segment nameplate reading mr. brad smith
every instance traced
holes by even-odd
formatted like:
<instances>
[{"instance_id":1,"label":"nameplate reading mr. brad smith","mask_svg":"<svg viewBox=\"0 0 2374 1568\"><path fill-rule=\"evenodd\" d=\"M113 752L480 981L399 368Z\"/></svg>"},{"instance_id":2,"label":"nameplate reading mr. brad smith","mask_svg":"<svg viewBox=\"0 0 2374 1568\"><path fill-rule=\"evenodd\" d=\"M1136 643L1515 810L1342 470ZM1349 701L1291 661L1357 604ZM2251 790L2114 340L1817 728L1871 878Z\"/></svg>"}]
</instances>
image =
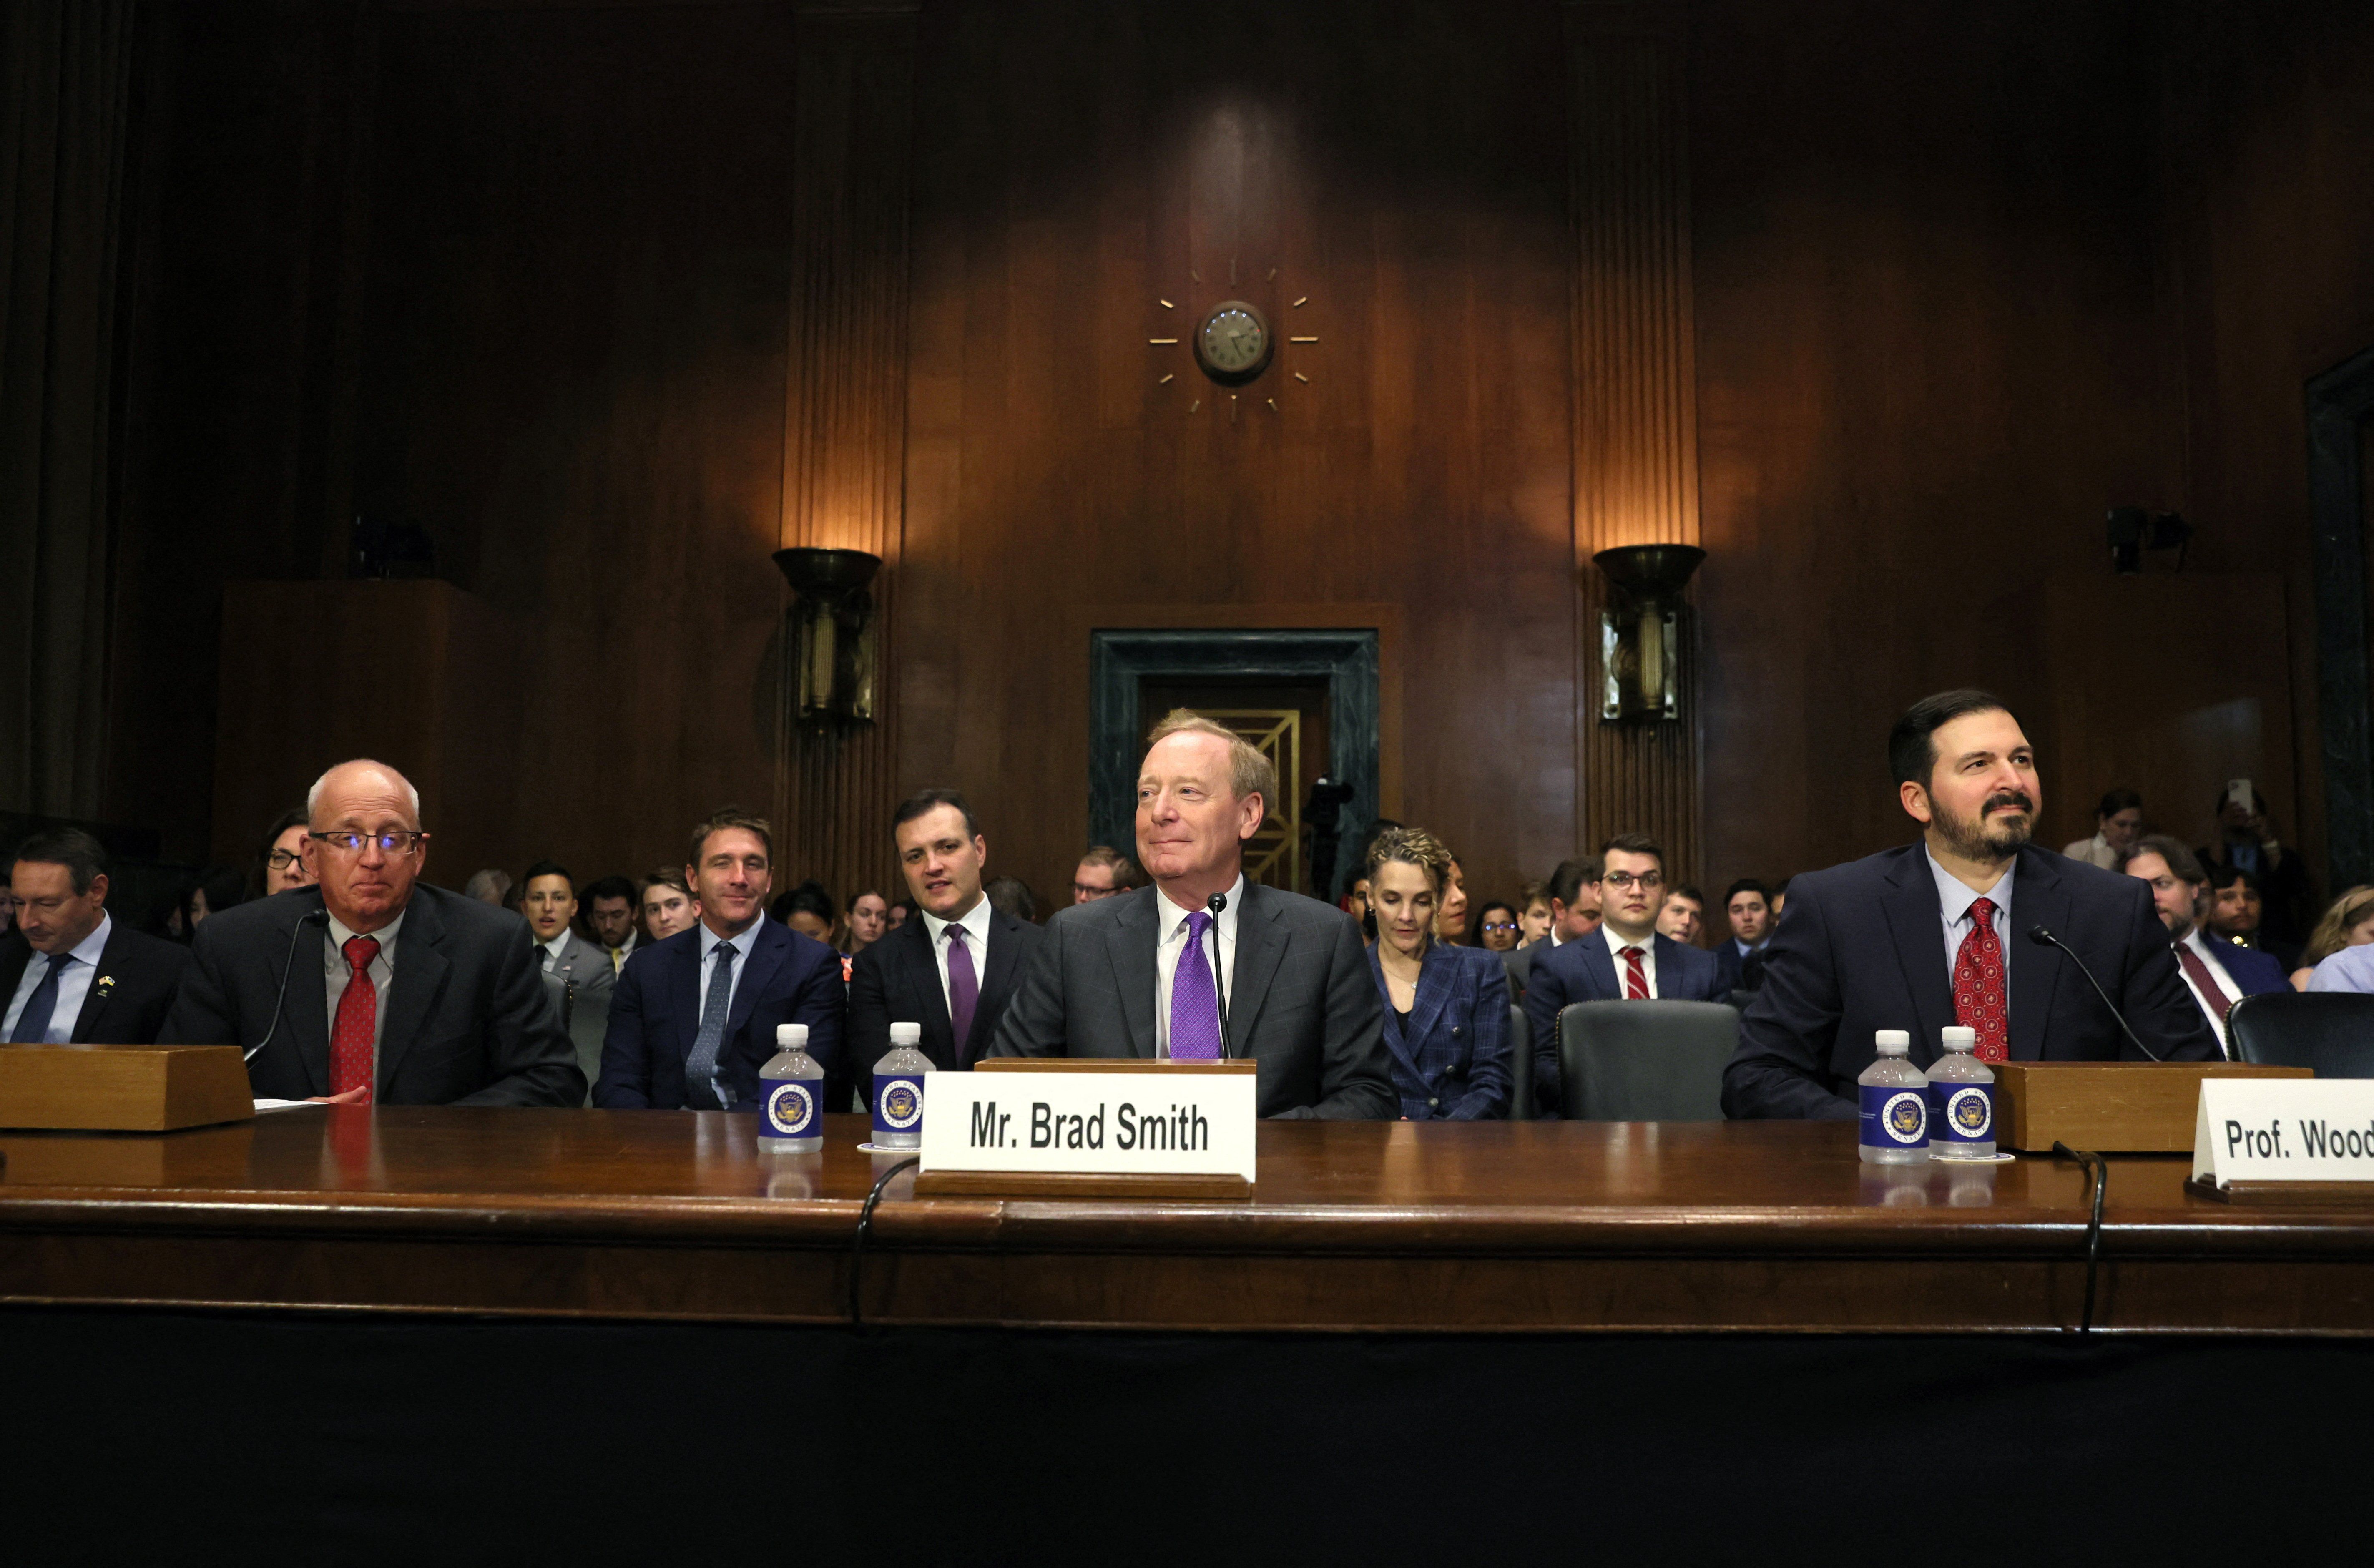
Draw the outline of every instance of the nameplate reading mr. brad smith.
<instances>
[{"instance_id":1,"label":"nameplate reading mr. brad smith","mask_svg":"<svg viewBox=\"0 0 2374 1568\"><path fill-rule=\"evenodd\" d=\"M1191 1073L1142 1069L1104 1072L934 1074L922 1150L923 1172L989 1171L1108 1174L1160 1173L1254 1175L1254 1075Z\"/></svg>"}]
</instances>

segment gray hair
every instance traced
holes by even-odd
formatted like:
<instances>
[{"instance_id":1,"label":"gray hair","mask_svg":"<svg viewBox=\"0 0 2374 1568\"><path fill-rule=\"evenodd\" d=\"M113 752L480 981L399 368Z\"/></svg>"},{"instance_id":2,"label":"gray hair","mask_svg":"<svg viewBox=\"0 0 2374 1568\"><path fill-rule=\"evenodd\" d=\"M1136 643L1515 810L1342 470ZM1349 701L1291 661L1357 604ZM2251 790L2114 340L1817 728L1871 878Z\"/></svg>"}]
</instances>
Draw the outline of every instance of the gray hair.
<instances>
[{"instance_id":1,"label":"gray hair","mask_svg":"<svg viewBox=\"0 0 2374 1568\"><path fill-rule=\"evenodd\" d=\"M376 768L403 784L416 824L421 819L418 791L405 775L391 766L369 758L358 758L334 765L315 780L306 795L306 809L309 824L318 807L319 796L332 774L344 768L358 766Z\"/></svg>"}]
</instances>

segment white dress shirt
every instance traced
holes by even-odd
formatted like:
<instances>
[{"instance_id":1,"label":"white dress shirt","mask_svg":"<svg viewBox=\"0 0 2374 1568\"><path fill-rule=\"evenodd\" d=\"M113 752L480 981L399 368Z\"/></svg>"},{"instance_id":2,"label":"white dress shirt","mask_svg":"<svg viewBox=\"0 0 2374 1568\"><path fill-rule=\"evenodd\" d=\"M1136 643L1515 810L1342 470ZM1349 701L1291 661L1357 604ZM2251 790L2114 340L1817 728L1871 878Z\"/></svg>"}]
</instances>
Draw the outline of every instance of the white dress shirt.
<instances>
[{"instance_id":1,"label":"white dress shirt","mask_svg":"<svg viewBox=\"0 0 2374 1568\"><path fill-rule=\"evenodd\" d=\"M1924 850L1940 898L1945 966L1950 986L1962 941L1976 928L1969 908L1981 895L1991 900L1994 907L1992 922L2002 954L2006 1013L2008 1018L2010 961L2012 945L2009 919L2016 860L2007 867L1994 885L1982 893L1973 890L1945 869L1933 855Z\"/></svg>"},{"instance_id":2,"label":"white dress shirt","mask_svg":"<svg viewBox=\"0 0 2374 1568\"><path fill-rule=\"evenodd\" d=\"M2090 839L2076 841L2065 846L2063 852L2065 857L2086 863L2106 870L2115 869L2117 854L2109 844L2105 836L2098 830Z\"/></svg>"},{"instance_id":3,"label":"white dress shirt","mask_svg":"<svg viewBox=\"0 0 2374 1568\"><path fill-rule=\"evenodd\" d=\"M2237 983L2205 940L2199 926L2195 925L2180 943L2198 957L2223 995L2227 1006L2241 999L2242 995ZM2227 1029L2219 1009L2214 1008L2189 973L2184 978L2188 990L2202 1008L2223 1054L2230 1055Z\"/></svg>"},{"instance_id":4,"label":"white dress shirt","mask_svg":"<svg viewBox=\"0 0 2374 1568\"><path fill-rule=\"evenodd\" d=\"M379 1079L378 1058L383 1033L393 980L393 951L404 916L401 911L388 925L368 935L381 945L367 972L376 991L373 1022L370 1080L375 1100ZM325 983L329 1037L335 1042L335 1021L340 1000L350 980L352 970L343 952L343 943L359 934L331 914L325 936Z\"/></svg>"},{"instance_id":5,"label":"white dress shirt","mask_svg":"<svg viewBox=\"0 0 2374 1568\"><path fill-rule=\"evenodd\" d=\"M1654 931L1636 943L1628 942L1618 934L1611 925L1603 922L1596 934L1604 937L1615 965L1618 997L1626 996L1629 966L1623 955L1628 947L1638 947L1641 951L1649 998L1658 998Z\"/></svg>"},{"instance_id":6,"label":"white dress shirt","mask_svg":"<svg viewBox=\"0 0 2374 1568\"><path fill-rule=\"evenodd\" d=\"M46 1043L67 1043L97 973L98 966L112 930L112 916L103 912L100 925L67 954L69 960L59 973L54 1004L42 1038ZM0 1041L9 1038L35 990L57 960L36 950L29 961L0 1024Z\"/></svg>"},{"instance_id":7,"label":"white dress shirt","mask_svg":"<svg viewBox=\"0 0 2374 1568\"><path fill-rule=\"evenodd\" d=\"M1190 916L1197 911L1182 908L1158 888L1158 911L1160 922L1158 927L1156 1018L1156 1055L1160 1060L1169 1058L1172 989L1175 973L1185 949ZM1246 886L1240 873L1225 895L1228 902L1205 937L1207 961L1213 964L1234 1009L1233 961L1236 949L1237 924ZM1224 1028L1223 1055L1227 1052Z\"/></svg>"},{"instance_id":8,"label":"white dress shirt","mask_svg":"<svg viewBox=\"0 0 2374 1568\"><path fill-rule=\"evenodd\" d=\"M963 929L977 987L985 974L985 961L994 908L984 896L977 895L972 907L953 921L945 920L919 908L916 914L923 919L932 943L944 999L953 1019L952 1000L949 996L949 930L953 925Z\"/></svg>"},{"instance_id":9,"label":"white dress shirt","mask_svg":"<svg viewBox=\"0 0 2374 1568\"><path fill-rule=\"evenodd\" d=\"M703 922L699 923L701 965L697 991L698 1006L696 1024L705 1016L710 985L713 978L711 958L720 947L727 948L731 957L717 961L730 963L733 970L726 1000L729 1018L733 1000L746 967L746 962L765 916L730 938L721 937Z\"/></svg>"},{"instance_id":10,"label":"white dress shirt","mask_svg":"<svg viewBox=\"0 0 2374 1568\"><path fill-rule=\"evenodd\" d=\"M539 967L547 973L558 960L567 944L570 933L565 925L550 941L535 944L540 952Z\"/></svg>"}]
</instances>

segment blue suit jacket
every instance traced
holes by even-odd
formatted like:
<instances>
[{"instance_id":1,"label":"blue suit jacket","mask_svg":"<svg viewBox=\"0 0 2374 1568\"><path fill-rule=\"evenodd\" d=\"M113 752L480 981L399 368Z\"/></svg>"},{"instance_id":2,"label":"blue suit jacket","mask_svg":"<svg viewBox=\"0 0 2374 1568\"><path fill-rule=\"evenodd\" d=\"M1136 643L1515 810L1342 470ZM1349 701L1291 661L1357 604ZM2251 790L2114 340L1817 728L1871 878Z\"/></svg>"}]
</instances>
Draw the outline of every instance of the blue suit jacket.
<instances>
[{"instance_id":1,"label":"blue suit jacket","mask_svg":"<svg viewBox=\"0 0 2374 1568\"><path fill-rule=\"evenodd\" d=\"M1383 1008L1382 1033L1403 1115L1409 1120L1467 1120L1505 1118L1511 1096L1507 972L1501 956L1487 949L1436 944L1425 955L1405 1032L1393 1006L1376 948L1369 950L1369 961Z\"/></svg>"},{"instance_id":2,"label":"blue suit jacket","mask_svg":"<svg viewBox=\"0 0 2374 1568\"><path fill-rule=\"evenodd\" d=\"M759 1069L775 1053L776 1026L802 1022L809 1027L808 1052L825 1068L828 1108L847 1106L852 1082L841 1051L846 996L837 952L764 916L735 991L719 1062L738 1110L756 1107ZM630 954L615 984L594 1103L598 1108L683 1108L687 1103L686 1062L693 1049L699 1020L700 931L699 925Z\"/></svg>"},{"instance_id":3,"label":"blue suit jacket","mask_svg":"<svg viewBox=\"0 0 2374 1568\"><path fill-rule=\"evenodd\" d=\"M1909 1030L1912 1063L1926 1069L1941 1052L1940 1031L1955 1020L1937 889L1922 844L1916 843L1792 879L1787 907L1767 951L1764 984L1743 1015L1740 1046L1725 1071L1722 1105L1731 1117L1852 1119L1856 1078L1875 1058L1877 1029ZM2115 1020L2067 955L2026 939L2031 927L2046 925L2080 955L2135 1032L2165 1060L2217 1060L2216 1043L2181 976L2146 885L2031 845L2018 852L2004 937L2009 969L2009 1055L2016 1060L2112 1060L2132 1053Z\"/></svg>"},{"instance_id":4,"label":"blue suit jacket","mask_svg":"<svg viewBox=\"0 0 2374 1568\"><path fill-rule=\"evenodd\" d=\"M2245 996L2286 991L2291 988L2288 977L2279 961L2265 952L2239 947L2213 937L2204 942L2215 959L2224 967Z\"/></svg>"},{"instance_id":5,"label":"blue suit jacket","mask_svg":"<svg viewBox=\"0 0 2374 1568\"><path fill-rule=\"evenodd\" d=\"M1566 1007L1580 1002L1623 999L1623 986L1602 927L1585 937L1549 949L1537 949L1523 1004L1532 1032L1537 1116L1557 1116L1561 1107L1561 1070L1557 1033L1557 1014ZM1658 932L1653 938L1657 997L1662 1000L1729 1001L1729 991L1720 983L1718 957L1714 952L1680 943Z\"/></svg>"}]
</instances>

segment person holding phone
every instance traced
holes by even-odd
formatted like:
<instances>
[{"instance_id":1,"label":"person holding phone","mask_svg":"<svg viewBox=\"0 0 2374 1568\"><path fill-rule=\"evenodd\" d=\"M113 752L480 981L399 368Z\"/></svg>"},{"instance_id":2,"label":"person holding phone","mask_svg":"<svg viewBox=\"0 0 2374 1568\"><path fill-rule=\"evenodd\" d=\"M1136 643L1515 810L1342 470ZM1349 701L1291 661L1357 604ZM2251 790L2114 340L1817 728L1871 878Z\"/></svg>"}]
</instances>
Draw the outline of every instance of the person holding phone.
<instances>
[{"instance_id":1,"label":"person holding phone","mask_svg":"<svg viewBox=\"0 0 2374 1568\"><path fill-rule=\"evenodd\" d=\"M2213 808L2220 831L2217 840L2195 852L2220 886L2233 879L2218 873L2239 869L2251 873L2259 879L2264 904L2262 934L2279 943L2294 946L2304 944L2315 899L2305 861L2298 853L2281 843L2265 804L2250 779L2231 779Z\"/></svg>"}]
</instances>

